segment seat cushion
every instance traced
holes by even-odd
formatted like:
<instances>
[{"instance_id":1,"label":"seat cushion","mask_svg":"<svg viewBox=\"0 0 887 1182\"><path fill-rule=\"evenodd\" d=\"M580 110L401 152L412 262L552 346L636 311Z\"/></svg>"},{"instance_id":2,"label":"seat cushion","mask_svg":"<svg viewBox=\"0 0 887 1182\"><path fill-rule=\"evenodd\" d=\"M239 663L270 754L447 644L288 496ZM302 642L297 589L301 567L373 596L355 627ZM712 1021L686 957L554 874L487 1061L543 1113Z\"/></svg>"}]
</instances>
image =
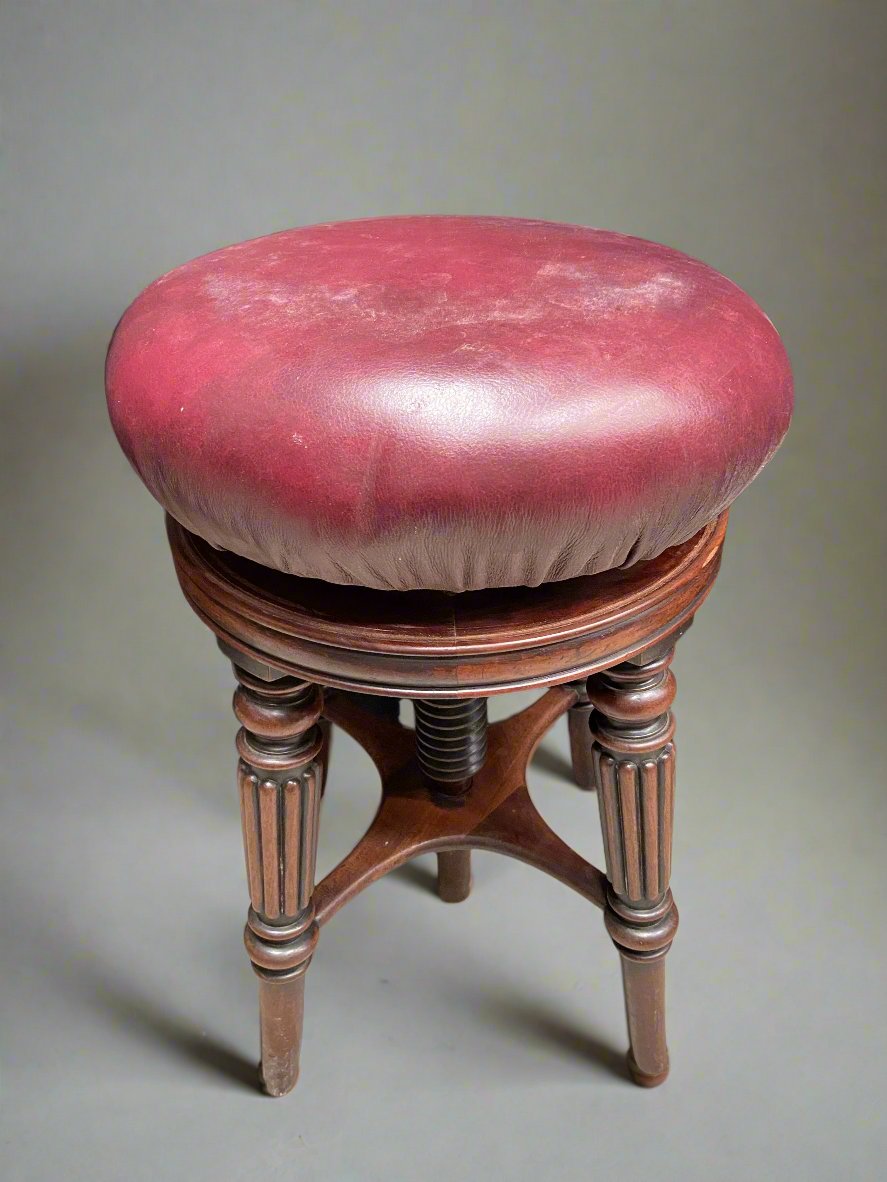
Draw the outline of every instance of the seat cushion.
<instances>
[{"instance_id":1,"label":"seat cushion","mask_svg":"<svg viewBox=\"0 0 887 1182\"><path fill-rule=\"evenodd\" d=\"M643 560L689 538L728 506L775 451L789 424L792 401L791 369L776 330L750 297L707 265L661 245L607 231L531 220L433 216L363 220L290 230L216 251L177 268L150 285L130 306L114 334L107 361L107 401L120 444L152 494L179 522L211 543L287 573L378 588L463 590L568 579Z\"/></svg>"}]
</instances>

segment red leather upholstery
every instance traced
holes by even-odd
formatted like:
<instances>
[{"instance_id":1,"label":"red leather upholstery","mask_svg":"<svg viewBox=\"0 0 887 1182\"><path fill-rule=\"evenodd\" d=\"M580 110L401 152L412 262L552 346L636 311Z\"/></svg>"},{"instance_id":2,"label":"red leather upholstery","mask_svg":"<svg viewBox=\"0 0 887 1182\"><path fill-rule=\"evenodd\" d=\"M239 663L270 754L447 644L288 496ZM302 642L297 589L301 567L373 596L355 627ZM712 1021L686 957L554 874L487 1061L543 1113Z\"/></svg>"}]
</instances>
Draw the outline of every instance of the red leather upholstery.
<instances>
[{"instance_id":1,"label":"red leather upholstery","mask_svg":"<svg viewBox=\"0 0 887 1182\"><path fill-rule=\"evenodd\" d=\"M187 528L220 547L294 574L381 588L462 590L564 579L646 559L690 537L730 503L773 454L788 426L793 398L789 363L774 327L747 294L709 267L667 247L605 231L529 220L458 217L404 217L331 224L287 231L224 249L185 264L150 285L127 310L113 338L106 367L110 414L121 445L153 495Z\"/></svg>"}]
</instances>

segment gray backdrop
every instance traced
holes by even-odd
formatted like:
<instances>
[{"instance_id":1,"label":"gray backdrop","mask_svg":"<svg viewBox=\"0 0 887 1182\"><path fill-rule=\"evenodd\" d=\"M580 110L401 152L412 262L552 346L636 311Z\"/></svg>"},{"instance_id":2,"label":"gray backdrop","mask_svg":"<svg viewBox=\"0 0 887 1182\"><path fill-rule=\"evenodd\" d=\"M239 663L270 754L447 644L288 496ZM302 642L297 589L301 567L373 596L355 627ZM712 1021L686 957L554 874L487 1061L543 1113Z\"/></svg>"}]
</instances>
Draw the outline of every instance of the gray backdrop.
<instances>
[{"instance_id":1,"label":"gray backdrop","mask_svg":"<svg viewBox=\"0 0 887 1182\"><path fill-rule=\"evenodd\" d=\"M833 1179L883 1177L885 792L883 598L884 283L883 4L850 0L751 0L495 3L6 1L2 9L3 682L4 767L0 840L0 1173L6 1179L356 1179L596 1177ZM678 657L680 768L674 886L683 924L670 958L671 1081L646 1095L613 1070L625 1048L617 960L598 919L578 898L517 864L477 857L475 895L461 908L436 903L425 864L378 884L326 929L309 976L303 1077L296 1095L274 1104L249 1089L255 1034L254 985L238 937L246 899L234 789L230 673L176 588L158 510L128 468L107 425L102 392L103 351L118 315L144 284L173 265L222 244L310 221L410 211L500 213L576 221L655 238L704 258L747 288L782 330L797 373L797 418L782 452L734 508L723 574ZM372 814L376 787L366 758L340 741L323 823L321 871L344 853ZM544 814L586 855L600 857L596 805L563 778L564 730L544 746L530 786Z\"/></svg>"}]
</instances>

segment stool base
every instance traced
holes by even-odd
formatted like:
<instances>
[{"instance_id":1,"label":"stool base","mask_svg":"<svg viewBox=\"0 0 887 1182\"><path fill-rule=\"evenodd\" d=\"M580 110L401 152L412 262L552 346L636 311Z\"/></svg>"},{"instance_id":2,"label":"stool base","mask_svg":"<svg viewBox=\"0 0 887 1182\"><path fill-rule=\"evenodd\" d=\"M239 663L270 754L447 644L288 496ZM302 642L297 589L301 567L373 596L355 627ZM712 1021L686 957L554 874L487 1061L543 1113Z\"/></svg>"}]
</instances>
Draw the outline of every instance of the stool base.
<instances>
[{"instance_id":1,"label":"stool base","mask_svg":"<svg viewBox=\"0 0 887 1182\"><path fill-rule=\"evenodd\" d=\"M586 579L446 597L436 593L395 593L328 586L293 578L217 551L169 519L167 531L185 597L231 659L240 684L234 707L243 725L238 740L245 848L251 897L246 949L260 978L264 1085L269 1094L284 1095L298 1076L304 980L321 929L345 904L376 880L420 854L438 855L438 894L445 902L462 902L471 892L471 849L506 854L547 873L601 908L622 963L631 1077L638 1086L657 1087L669 1073L665 1029L665 959L678 923L670 888L675 763L672 658L674 647L710 590L718 570L727 514L688 541L648 563ZM381 799L374 820L352 851L318 884L314 879L319 802L329 771L329 739L339 726L369 754L381 778ZM527 768L546 731L568 712L574 778L582 788L595 789L603 830L606 872L587 862L547 826L527 790ZM545 691L529 708L488 726L483 698L530 687ZM416 701L416 731L401 725L397 708L404 697Z\"/></svg>"}]
</instances>

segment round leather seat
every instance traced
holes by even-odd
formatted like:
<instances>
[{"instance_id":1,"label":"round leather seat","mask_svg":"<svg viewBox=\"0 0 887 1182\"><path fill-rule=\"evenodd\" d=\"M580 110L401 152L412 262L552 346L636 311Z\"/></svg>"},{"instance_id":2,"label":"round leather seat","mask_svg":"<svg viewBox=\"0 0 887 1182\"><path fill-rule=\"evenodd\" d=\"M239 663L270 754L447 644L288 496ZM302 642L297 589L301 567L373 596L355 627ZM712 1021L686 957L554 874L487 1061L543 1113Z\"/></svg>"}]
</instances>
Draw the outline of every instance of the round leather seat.
<instances>
[{"instance_id":1,"label":"round leather seat","mask_svg":"<svg viewBox=\"0 0 887 1182\"><path fill-rule=\"evenodd\" d=\"M466 217L398 217L298 228L216 251L172 271L148 287L125 313L114 335L106 367L111 418L124 451L154 496L179 522L214 545L295 575L380 588L463 590L561 580L645 560L691 537L734 499L773 454L789 424L793 393L788 359L773 325L747 295L709 266L664 246L602 230L528 220Z\"/></svg>"}]
</instances>

